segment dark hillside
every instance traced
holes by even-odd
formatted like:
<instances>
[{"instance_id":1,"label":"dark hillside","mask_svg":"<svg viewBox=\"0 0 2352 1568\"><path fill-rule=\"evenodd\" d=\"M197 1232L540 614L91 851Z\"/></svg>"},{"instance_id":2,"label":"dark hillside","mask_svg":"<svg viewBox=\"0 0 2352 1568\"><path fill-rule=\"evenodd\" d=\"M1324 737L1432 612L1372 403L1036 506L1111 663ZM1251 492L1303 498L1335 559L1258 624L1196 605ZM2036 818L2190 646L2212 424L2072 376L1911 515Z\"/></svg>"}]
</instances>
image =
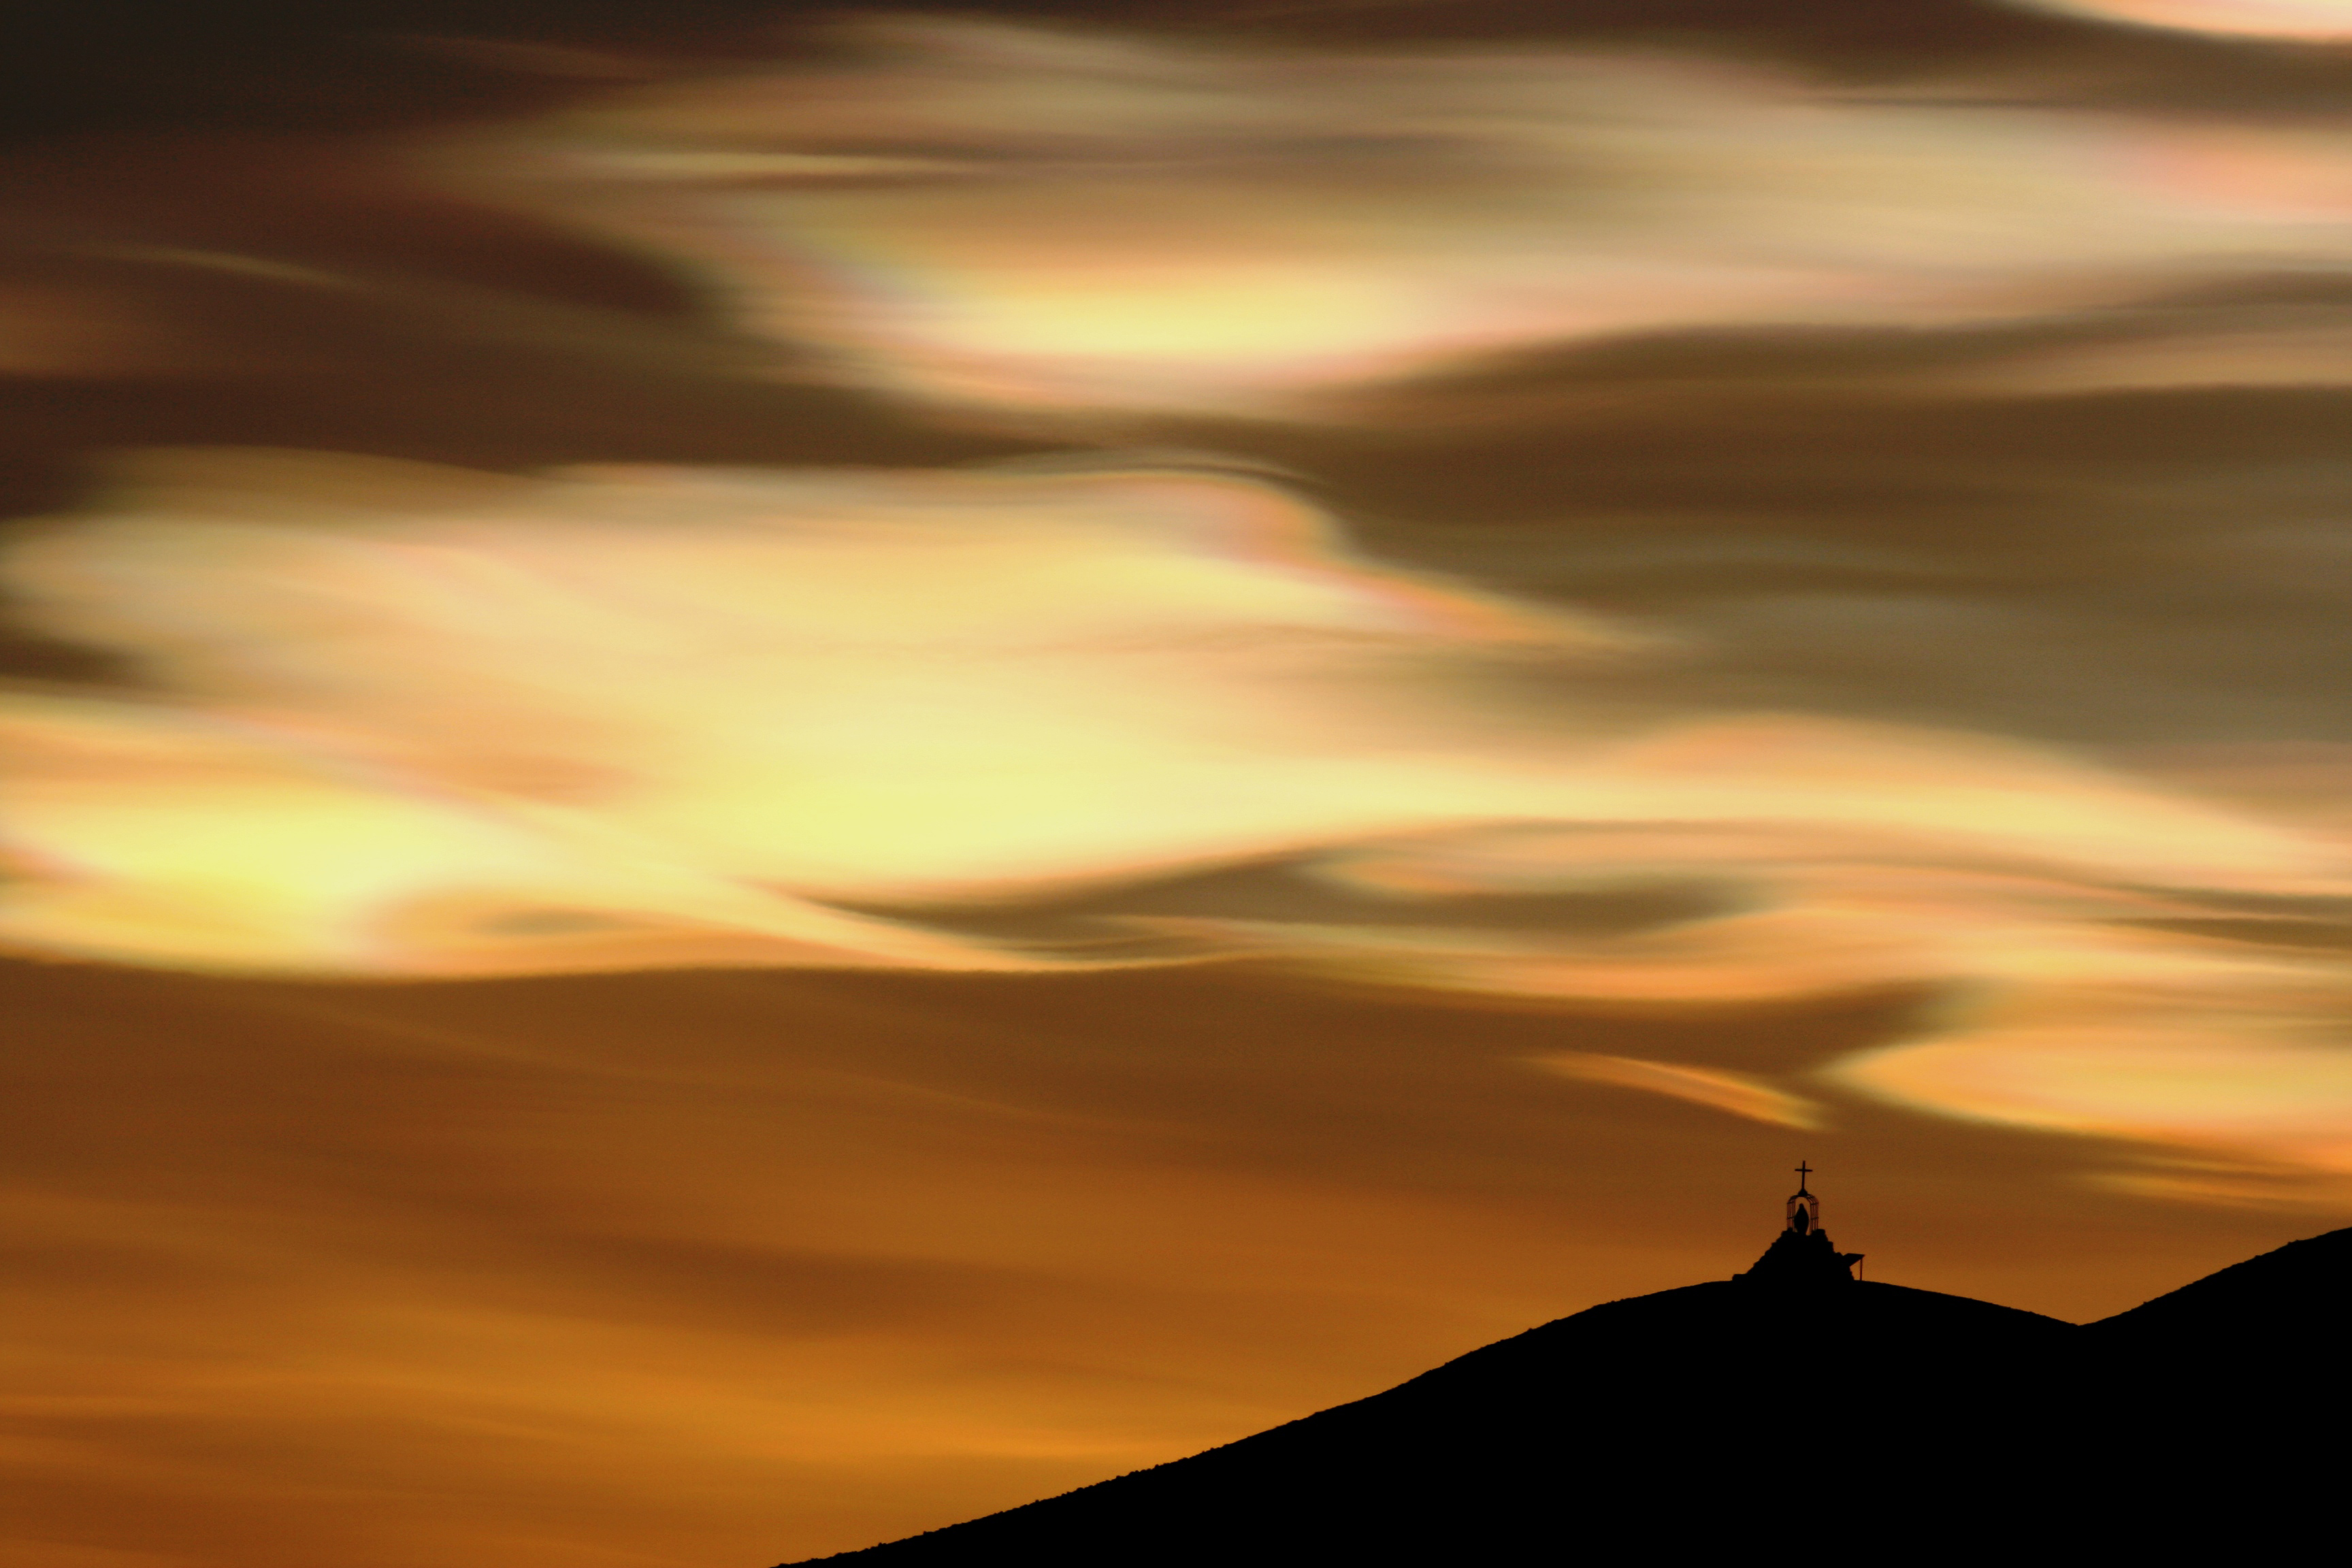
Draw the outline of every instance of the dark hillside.
<instances>
[{"instance_id":1,"label":"dark hillside","mask_svg":"<svg viewBox=\"0 0 2352 1568\"><path fill-rule=\"evenodd\" d=\"M2224 1269L2082 1331L2087 1357L2082 1379L2115 1432L2110 1450L2121 1458L2116 1505L2126 1511L2176 1509L2183 1490L2233 1499L2246 1518L2259 1523L2307 1506L2302 1500L2340 1494L2347 1458L2346 1411L2352 1406L2352 1337L2347 1330L2347 1291L2352 1291L2352 1229L2294 1242Z\"/></svg>"},{"instance_id":2,"label":"dark hillside","mask_svg":"<svg viewBox=\"0 0 2352 1568\"><path fill-rule=\"evenodd\" d=\"M1045 1563L1241 1561L1510 1550L1545 1512L1601 1505L1672 1521L1680 1534L1738 1531L1796 1489L1832 1487L1848 1519L1874 1494L1884 1508L1913 1506L1922 1475L1939 1473L2014 1423L2021 1391L2042 1384L2081 1331L2058 1321L1969 1300L1879 1283L1790 1287L1712 1282L1600 1306L1473 1352L1389 1391L1182 1460L942 1531L824 1561L898 1563L1022 1559Z\"/></svg>"},{"instance_id":3,"label":"dark hillside","mask_svg":"<svg viewBox=\"0 0 2352 1568\"><path fill-rule=\"evenodd\" d=\"M2233 1344L2236 1353L2267 1354L2340 1351L2347 1331L2347 1305L2352 1302L2352 1227L2297 1241L2235 1265L2088 1327L2100 1339L2149 1347L2220 1337Z\"/></svg>"},{"instance_id":4,"label":"dark hillside","mask_svg":"<svg viewBox=\"0 0 2352 1568\"><path fill-rule=\"evenodd\" d=\"M2347 1454L2343 1418L2352 1384L2341 1322L2352 1270L2352 1229L2296 1242L2085 1329L1986 1302L1846 1278L1849 1260L1801 1222L1792 1199L1790 1228L1747 1276L1604 1304L1475 1352L1394 1388L1187 1458L959 1525L819 1562L1068 1564L1517 1562L1583 1543L1616 1559L1630 1533L1652 1541L1640 1556L1811 1549L1979 1550L2281 1551L2326 1523Z\"/></svg>"}]
</instances>

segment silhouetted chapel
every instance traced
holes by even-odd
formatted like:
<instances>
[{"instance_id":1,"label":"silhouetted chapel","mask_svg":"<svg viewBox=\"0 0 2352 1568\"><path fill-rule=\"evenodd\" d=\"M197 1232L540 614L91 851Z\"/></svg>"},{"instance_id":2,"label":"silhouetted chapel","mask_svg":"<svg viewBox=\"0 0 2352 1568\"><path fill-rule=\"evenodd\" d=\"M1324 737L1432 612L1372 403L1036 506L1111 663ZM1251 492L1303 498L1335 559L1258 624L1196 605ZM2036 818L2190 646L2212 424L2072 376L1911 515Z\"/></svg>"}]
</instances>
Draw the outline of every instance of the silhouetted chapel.
<instances>
[{"instance_id":1,"label":"silhouetted chapel","mask_svg":"<svg viewBox=\"0 0 2352 1568\"><path fill-rule=\"evenodd\" d=\"M1808 1163L1799 1165L1800 1187L1787 1199L1784 1229L1749 1270L1733 1276L1736 1282L1778 1285L1853 1282L1854 1268L1864 1255L1838 1253L1821 1226L1820 1200L1808 1190L1807 1179L1812 1172Z\"/></svg>"}]
</instances>

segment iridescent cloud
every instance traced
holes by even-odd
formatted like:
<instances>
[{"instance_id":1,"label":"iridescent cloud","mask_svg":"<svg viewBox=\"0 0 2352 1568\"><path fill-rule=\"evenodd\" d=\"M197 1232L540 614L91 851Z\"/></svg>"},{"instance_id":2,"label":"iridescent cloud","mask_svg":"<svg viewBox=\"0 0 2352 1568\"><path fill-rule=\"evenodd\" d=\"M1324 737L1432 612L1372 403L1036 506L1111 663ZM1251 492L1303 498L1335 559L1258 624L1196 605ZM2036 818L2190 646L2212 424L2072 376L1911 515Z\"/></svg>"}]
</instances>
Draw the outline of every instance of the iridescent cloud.
<instances>
[{"instance_id":1,"label":"iridescent cloud","mask_svg":"<svg viewBox=\"0 0 2352 1568\"><path fill-rule=\"evenodd\" d=\"M1221 414L1326 414L1318 394L1532 344L1695 329L1953 326L2060 317L2219 279L2342 266L2352 257L2352 164L2333 132L1841 95L1729 66L1549 49L1356 54L1254 51L1020 26L926 22L859 25L838 60L648 86L503 138L474 136L436 154L442 178L688 266L756 333L834 353L844 375L920 398L1062 410L1151 408Z\"/></svg>"},{"instance_id":2,"label":"iridescent cloud","mask_svg":"<svg viewBox=\"0 0 2352 1568\"><path fill-rule=\"evenodd\" d=\"M58 520L0 556L0 576L46 629L129 656L168 695L141 700L19 692L5 699L5 840L20 875L0 904L0 931L18 951L230 971L416 976L720 963L1014 970L1241 956L1360 984L1527 1003L1710 1008L1894 985L1931 985L1947 998L1913 1039L1833 1067L1819 1085L1590 1055L1549 1068L1801 1126L1822 1090L2335 1173L2345 1163L2313 1098L2336 1079L2328 1024L2347 1000L2341 954L2320 940L2352 898L2352 849L2341 825L2210 771L2189 788L1995 738L1843 720L1612 702L1616 680L1658 651L1635 636L1358 558L1335 521L1269 479L1181 467L798 474L635 468L514 479L362 458L225 452L151 462L92 515ZM2124 1068L2145 1037L2155 1073L2221 1074L2239 1089L2147 1096ZM1155 904L1155 879L1254 865L1268 881ZM1520 689L1530 658L1553 672L1536 697Z\"/></svg>"},{"instance_id":3,"label":"iridescent cloud","mask_svg":"<svg viewBox=\"0 0 2352 1568\"><path fill-rule=\"evenodd\" d=\"M992 967L1034 962L812 900L925 899L1031 888L1493 812L1438 720L1447 659L1479 647L1600 651L1609 637L1572 620L1351 560L1326 518L1268 484L1208 473L754 474L642 468L520 481L369 459L237 455L190 456L114 514L35 535L0 568L40 625L130 652L181 694L173 705L23 694L6 700L9 839L32 876L12 888L0 928L31 948L210 966L437 973L726 959ZM1418 679L1432 720L1400 741L1385 697Z\"/></svg>"},{"instance_id":4,"label":"iridescent cloud","mask_svg":"<svg viewBox=\"0 0 2352 1568\"><path fill-rule=\"evenodd\" d=\"M2038 9L2141 26L2235 36L2305 41L2323 41L2352 37L2352 5L2344 0L2011 0Z\"/></svg>"}]
</instances>

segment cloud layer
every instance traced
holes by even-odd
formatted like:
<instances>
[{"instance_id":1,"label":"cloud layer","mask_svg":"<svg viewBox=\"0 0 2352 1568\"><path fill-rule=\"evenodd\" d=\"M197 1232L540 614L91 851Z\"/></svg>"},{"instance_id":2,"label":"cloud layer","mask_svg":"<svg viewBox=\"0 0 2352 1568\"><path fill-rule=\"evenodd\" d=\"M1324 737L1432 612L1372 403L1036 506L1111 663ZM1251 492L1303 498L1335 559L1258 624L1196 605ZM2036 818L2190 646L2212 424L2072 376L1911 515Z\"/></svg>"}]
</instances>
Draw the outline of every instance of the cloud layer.
<instances>
[{"instance_id":1,"label":"cloud layer","mask_svg":"<svg viewBox=\"0 0 2352 1568\"><path fill-rule=\"evenodd\" d=\"M2329 130L1971 101L1967 86L1901 95L1828 92L1747 67L1553 47L1381 53L1251 51L1082 32L933 21L859 26L832 62L651 85L505 138L468 137L436 156L443 178L690 268L753 332L835 354L845 376L919 398L1045 410L1316 413L1320 394L1524 345L1688 330L1952 326L2058 317L2222 279L2303 270L2339 276L2352 255L2352 164Z\"/></svg>"},{"instance_id":2,"label":"cloud layer","mask_svg":"<svg viewBox=\"0 0 2352 1568\"><path fill-rule=\"evenodd\" d=\"M1926 984L1948 997L1917 1041L1832 1067L1824 1086L1994 1121L2105 1132L2274 1167L2352 1175L2352 1158L2311 1130L2352 1111L2326 1067L2346 987L2331 933L2352 903L2352 855L2337 825L1995 738L1823 715L1721 711L1616 697L1626 674L1668 655L1658 638L1362 560L1332 518L1271 479L1181 467L803 473L636 468L516 479L356 458L216 452L148 459L96 513L58 520L0 555L0 574L37 627L116 656L159 689L146 700L25 692L5 700L10 887L0 926L19 951L236 972L425 977L724 963L1013 972L1239 957L1379 986L1546 1003L1720 1008ZM1801 1091L1665 1070L1643 1086L1765 1121L1815 1121ZM2087 1090L2141 1043L2206 1075L2162 1110L2123 1077L2110 1106ZM1172 903L1151 892L1174 877L1255 866ZM1637 1069L1563 1059L1557 1069L1627 1085ZM2206 1081L2238 1062L2231 1096Z\"/></svg>"}]
</instances>

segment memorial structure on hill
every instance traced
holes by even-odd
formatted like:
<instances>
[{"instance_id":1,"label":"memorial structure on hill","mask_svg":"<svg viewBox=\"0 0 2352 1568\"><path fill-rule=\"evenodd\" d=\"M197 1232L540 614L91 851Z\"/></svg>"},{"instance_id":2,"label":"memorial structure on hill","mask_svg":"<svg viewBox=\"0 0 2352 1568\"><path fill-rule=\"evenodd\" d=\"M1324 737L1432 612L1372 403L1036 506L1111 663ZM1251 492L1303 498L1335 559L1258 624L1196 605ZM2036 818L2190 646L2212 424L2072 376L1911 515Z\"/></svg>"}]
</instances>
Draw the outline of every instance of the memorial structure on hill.
<instances>
[{"instance_id":1,"label":"memorial structure on hill","mask_svg":"<svg viewBox=\"0 0 2352 1568\"><path fill-rule=\"evenodd\" d=\"M1800 1162L1800 1188L1787 1199L1784 1228L1749 1270L1733 1276L1734 1281L1764 1286L1853 1283L1864 1254L1840 1254L1822 1227L1819 1198L1809 1192L1808 1182L1812 1172L1808 1163Z\"/></svg>"}]
</instances>

